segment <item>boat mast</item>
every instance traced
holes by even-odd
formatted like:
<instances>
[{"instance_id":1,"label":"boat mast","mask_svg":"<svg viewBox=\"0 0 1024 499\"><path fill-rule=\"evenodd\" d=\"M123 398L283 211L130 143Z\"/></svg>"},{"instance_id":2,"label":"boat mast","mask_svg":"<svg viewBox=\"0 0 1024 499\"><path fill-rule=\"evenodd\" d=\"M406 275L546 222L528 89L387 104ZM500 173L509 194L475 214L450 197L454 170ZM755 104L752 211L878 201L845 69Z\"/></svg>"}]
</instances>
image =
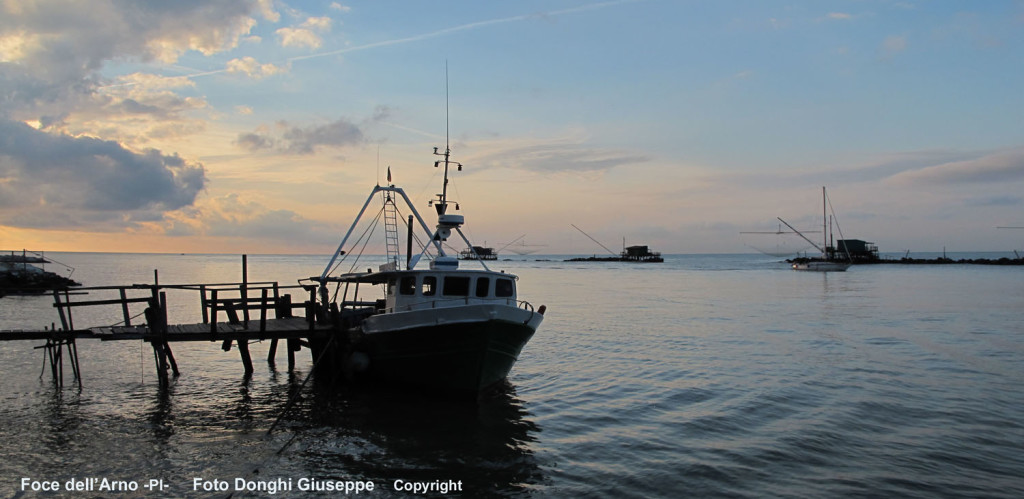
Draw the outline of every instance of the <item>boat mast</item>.
<instances>
[{"instance_id":1,"label":"boat mast","mask_svg":"<svg viewBox=\"0 0 1024 499\"><path fill-rule=\"evenodd\" d=\"M826 193L825 186L822 187L823 197L823 245L825 249L823 252L823 256L826 260L829 258L827 250L828 250L828 242L829 234L827 230L827 210Z\"/></svg>"},{"instance_id":2,"label":"boat mast","mask_svg":"<svg viewBox=\"0 0 1024 499\"><path fill-rule=\"evenodd\" d=\"M445 93L446 97L446 145L443 153L438 152L438 148L435 146L433 154L439 156L443 156L444 170L444 177L442 189L442 193L438 194L439 199L435 203L435 207L438 215L445 215L447 208L447 192L449 165L453 163L457 166L458 171L462 171L462 165L461 163L450 160L450 143L449 92L448 71L447 60L446 63L445 71L446 79ZM438 167L443 160L436 160L434 166Z\"/></svg>"}]
</instances>

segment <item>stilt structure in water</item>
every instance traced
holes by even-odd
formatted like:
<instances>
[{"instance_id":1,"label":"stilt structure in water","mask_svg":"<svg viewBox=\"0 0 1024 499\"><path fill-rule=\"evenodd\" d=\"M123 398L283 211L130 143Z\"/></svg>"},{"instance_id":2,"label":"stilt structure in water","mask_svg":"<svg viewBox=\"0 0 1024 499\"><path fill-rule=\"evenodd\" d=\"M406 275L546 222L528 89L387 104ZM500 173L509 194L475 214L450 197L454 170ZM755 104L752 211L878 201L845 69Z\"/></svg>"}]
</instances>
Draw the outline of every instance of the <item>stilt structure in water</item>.
<instances>
[{"instance_id":1,"label":"stilt structure in water","mask_svg":"<svg viewBox=\"0 0 1024 499\"><path fill-rule=\"evenodd\" d=\"M268 363L275 364L279 341L285 340L289 372L295 369L295 353L305 347L311 349L314 360L318 360L318 350L330 342L347 341L343 317L318 311L314 286L282 286L275 282L247 282L247 258L242 256L242 283L160 285L158 275L154 272L154 284L86 287L51 292L60 323L36 330L0 330L0 341L41 340L46 343L33 348L44 350L44 371L48 362L55 384L63 387L65 355L77 385L82 386L81 365L78 358L77 339L97 339L102 341L143 340L151 345L160 386L167 387L172 376L180 376L180 370L171 347L171 343L189 341L220 342L223 351L230 351L233 344L238 348L245 374L251 374L254 369L249 347L251 341L270 340ZM202 312L202 323L172 324L168 322L168 292L197 294ZM122 319L117 325L76 327L73 311L82 307L115 307ZM304 301L295 303L288 291L297 291L305 297ZM303 309L305 316L295 316L295 309ZM145 323L132 324L142 315ZM136 310L144 304L145 308L140 314ZM96 296L104 299L87 299Z\"/></svg>"}]
</instances>

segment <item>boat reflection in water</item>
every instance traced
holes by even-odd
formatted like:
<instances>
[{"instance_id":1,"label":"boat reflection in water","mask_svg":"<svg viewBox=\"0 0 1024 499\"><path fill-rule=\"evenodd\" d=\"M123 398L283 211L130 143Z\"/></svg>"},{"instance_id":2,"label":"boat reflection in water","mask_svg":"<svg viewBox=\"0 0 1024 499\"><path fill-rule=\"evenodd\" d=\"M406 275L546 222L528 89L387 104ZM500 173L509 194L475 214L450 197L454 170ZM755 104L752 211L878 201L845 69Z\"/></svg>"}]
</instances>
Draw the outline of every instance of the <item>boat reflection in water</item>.
<instances>
[{"instance_id":1,"label":"boat reflection in water","mask_svg":"<svg viewBox=\"0 0 1024 499\"><path fill-rule=\"evenodd\" d=\"M338 473L338 463L344 463L346 471L351 476L377 480L377 486L390 490L395 480L430 482L450 480L461 482L462 492L483 491L499 496L515 495L544 484L547 480L531 447L537 441L540 428L534 423L510 384L502 383L479 401L459 401L403 391L373 391L357 388L339 394L332 385L319 389L309 405L291 418L290 427L297 428L297 447L311 460L303 465L314 474Z\"/></svg>"}]
</instances>

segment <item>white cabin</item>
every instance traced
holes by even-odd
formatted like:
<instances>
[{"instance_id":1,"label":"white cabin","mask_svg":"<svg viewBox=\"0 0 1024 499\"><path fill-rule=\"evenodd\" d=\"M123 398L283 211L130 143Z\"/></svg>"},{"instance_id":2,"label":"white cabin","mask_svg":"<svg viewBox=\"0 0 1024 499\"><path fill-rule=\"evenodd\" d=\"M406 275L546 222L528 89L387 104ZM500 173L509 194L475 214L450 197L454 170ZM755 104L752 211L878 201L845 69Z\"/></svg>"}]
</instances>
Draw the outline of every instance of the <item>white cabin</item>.
<instances>
[{"instance_id":1,"label":"white cabin","mask_svg":"<svg viewBox=\"0 0 1024 499\"><path fill-rule=\"evenodd\" d=\"M478 304L492 304L499 303L517 307L516 283L517 276L503 272L462 270L458 271L414 270L387 273L385 308L384 313L402 312L426 309L442 308Z\"/></svg>"}]
</instances>

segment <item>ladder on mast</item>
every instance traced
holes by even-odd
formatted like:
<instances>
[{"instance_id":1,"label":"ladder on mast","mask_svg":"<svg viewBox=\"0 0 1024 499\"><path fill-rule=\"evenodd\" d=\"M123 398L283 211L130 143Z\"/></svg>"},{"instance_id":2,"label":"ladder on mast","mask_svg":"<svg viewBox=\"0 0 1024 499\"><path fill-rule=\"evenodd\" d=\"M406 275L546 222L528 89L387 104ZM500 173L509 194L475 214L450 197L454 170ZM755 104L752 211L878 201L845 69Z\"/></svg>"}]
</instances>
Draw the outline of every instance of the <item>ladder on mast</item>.
<instances>
[{"instance_id":1,"label":"ladder on mast","mask_svg":"<svg viewBox=\"0 0 1024 499\"><path fill-rule=\"evenodd\" d=\"M399 261L400 257L399 248L399 241L397 219L397 208L395 201L390 192L385 192L384 210L385 232L387 259L389 265L393 265L396 271L399 267Z\"/></svg>"}]
</instances>

